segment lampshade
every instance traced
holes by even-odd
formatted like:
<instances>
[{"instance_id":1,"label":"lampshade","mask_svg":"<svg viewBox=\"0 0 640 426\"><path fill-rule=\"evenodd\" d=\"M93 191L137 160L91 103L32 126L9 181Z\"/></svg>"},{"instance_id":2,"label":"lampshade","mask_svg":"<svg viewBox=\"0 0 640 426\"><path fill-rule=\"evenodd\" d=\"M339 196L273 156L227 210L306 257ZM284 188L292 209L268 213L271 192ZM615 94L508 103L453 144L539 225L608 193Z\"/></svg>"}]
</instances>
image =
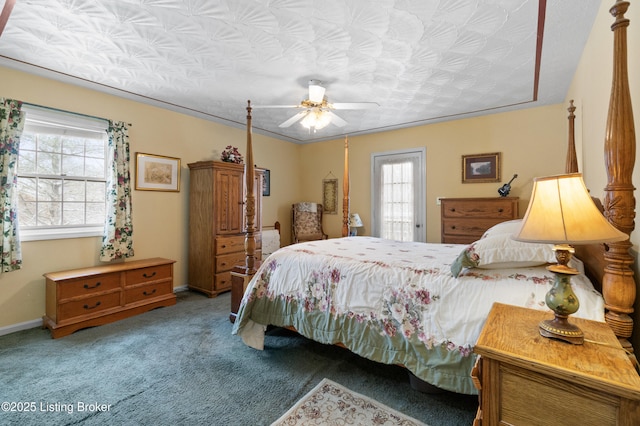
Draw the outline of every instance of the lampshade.
<instances>
[{"instance_id":1,"label":"lampshade","mask_svg":"<svg viewBox=\"0 0 640 426\"><path fill-rule=\"evenodd\" d=\"M524 217L520 231L514 236L515 240L526 242L578 245L605 242L622 241L628 238L628 235L620 231L608 222L592 200L580 173L535 178L530 202Z\"/></svg>"},{"instance_id":2,"label":"lampshade","mask_svg":"<svg viewBox=\"0 0 640 426\"><path fill-rule=\"evenodd\" d=\"M350 215L349 226L352 227L362 227L364 226L362 221L358 213L353 213Z\"/></svg>"}]
</instances>

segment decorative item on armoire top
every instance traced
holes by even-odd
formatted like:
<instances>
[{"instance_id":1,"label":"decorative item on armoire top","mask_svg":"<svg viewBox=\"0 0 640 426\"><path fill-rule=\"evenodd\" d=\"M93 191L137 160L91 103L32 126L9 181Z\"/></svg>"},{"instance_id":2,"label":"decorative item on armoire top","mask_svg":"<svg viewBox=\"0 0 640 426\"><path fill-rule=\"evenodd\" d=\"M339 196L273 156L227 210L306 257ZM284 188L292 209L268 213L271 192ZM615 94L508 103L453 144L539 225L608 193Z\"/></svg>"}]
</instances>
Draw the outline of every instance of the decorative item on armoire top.
<instances>
[{"instance_id":1,"label":"decorative item on armoire top","mask_svg":"<svg viewBox=\"0 0 640 426\"><path fill-rule=\"evenodd\" d=\"M237 148L230 145L228 145L222 152L221 157L221 161L238 164L243 164L243 156L239 152Z\"/></svg>"},{"instance_id":2,"label":"decorative item on armoire top","mask_svg":"<svg viewBox=\"0 0 640 426\"><path fill-rule=\"evenodd\" d=\"M509 195L511 188L511 184L516 177L517 179L518 175L514 174L511 180L498 189L498 192L501 197L506 197Z\"/></svg>"},{"instance_id":3,"label":"decorative item on armoire top","mask_svg":"<svg viewBox=\"0 0 640 426\"><path fill-rule=\"evenodd\" d=\"M496 182L500 182L500 153L493 153L469 155L462 155L462 183L473 183Z\"/></svg>"}]
</instances>

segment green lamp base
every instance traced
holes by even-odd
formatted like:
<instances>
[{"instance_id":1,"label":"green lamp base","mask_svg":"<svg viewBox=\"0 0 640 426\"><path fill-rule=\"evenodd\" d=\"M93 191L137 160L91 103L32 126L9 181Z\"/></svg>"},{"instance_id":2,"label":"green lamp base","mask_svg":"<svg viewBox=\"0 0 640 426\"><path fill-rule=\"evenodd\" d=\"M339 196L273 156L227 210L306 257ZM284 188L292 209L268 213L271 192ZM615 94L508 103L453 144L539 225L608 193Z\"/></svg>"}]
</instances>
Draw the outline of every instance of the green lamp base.
<instances>
[{"instance_id":1,"label":"green lamp base","mask_svg":"<svg viewBox=\"0 0 640 426\"><path fill-rule=\"evenodd\" d=\"M539 323L539 332L544 337L561 340L572 344L579 345L584 344L584 334L578 327L568 322L567 317L556 316L553 320L545 320Z\"/></svg>"}]
</instances>

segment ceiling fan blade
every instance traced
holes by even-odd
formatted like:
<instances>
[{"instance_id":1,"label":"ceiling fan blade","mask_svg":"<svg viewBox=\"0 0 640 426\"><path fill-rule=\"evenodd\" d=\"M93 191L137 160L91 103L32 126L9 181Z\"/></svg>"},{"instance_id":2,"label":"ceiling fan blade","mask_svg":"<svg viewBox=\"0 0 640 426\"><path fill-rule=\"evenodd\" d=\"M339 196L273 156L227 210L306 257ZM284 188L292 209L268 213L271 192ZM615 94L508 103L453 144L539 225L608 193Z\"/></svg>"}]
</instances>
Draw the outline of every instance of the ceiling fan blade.
<instances>
[{"instance_id":1,"label":"ceiling fan blade","mask_svg":"<svg viewBox=\"0 0 640 426\"><path fill-rule=\"evenodd\" d=\"M298 113L279 125L279 127L283 128L288 127L300 120L306 115L310 112L305 110Z\"/></svg>"},{"instance_id":2,"label":"ceiling fan blade","mask_svg":"<svg viewBox=\"0 0 640 426\"><path fill-rule=\"evenodd\" d=\"M344 127L347 123L347 122L334 113L330 111L325 111L322 113L329 115L331 119L331 123L339 127Z\"/></svg>"},{"instance_id":3,"label":"ceiling fan blade","mask_svg":"<svg viewBox=\"0 0 640 426\"><path fill-rule=\"evenodd\" d=\"M375 102L356 102L352 103L330 103L331 108L339 110L348 109L369 109L379 107L379 104Z\"/></svg>"},{"instance_id":4,"label":"ceiling fan blade","mask_svg":"<svg viewBox=\"0 0 640 426\"><path fill-rule=\"evenodd\" d=\"M302 106L299 104L295 105L252 105L252 108L259 109L279 108L299 108Z\"/></svg>"}]
</instances>

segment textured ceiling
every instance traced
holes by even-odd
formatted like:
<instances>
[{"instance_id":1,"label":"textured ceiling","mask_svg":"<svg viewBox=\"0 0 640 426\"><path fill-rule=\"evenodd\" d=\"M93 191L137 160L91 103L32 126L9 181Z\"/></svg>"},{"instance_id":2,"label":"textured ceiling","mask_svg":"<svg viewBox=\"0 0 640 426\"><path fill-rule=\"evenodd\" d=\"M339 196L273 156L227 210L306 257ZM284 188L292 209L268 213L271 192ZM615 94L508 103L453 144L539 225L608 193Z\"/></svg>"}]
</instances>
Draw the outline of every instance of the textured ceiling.
<instances>
[{"instance_id":1,"label":"textured ceiling","mask_svg":"<svg viewBox=\"0 0 640 426\"><path fill-rule=\"evenodd\" d=\"M285 129L277 126L296 113L296 109L253 109L254 132L298 143L305 143L424 124L563 101L600 4L600 0L222 0L17 0L0 40L0 64L238 127L245 126L246 102L250 99L253 105L296 104L306 98L308 79L323 81L329 102L377 102L380 106L372 110L342 110L335 112L349 124L343 127L330 125L313 133L297 123ZM543 40L540 55L536 47L539 40Z\"/></svg>"}]
</instances>

